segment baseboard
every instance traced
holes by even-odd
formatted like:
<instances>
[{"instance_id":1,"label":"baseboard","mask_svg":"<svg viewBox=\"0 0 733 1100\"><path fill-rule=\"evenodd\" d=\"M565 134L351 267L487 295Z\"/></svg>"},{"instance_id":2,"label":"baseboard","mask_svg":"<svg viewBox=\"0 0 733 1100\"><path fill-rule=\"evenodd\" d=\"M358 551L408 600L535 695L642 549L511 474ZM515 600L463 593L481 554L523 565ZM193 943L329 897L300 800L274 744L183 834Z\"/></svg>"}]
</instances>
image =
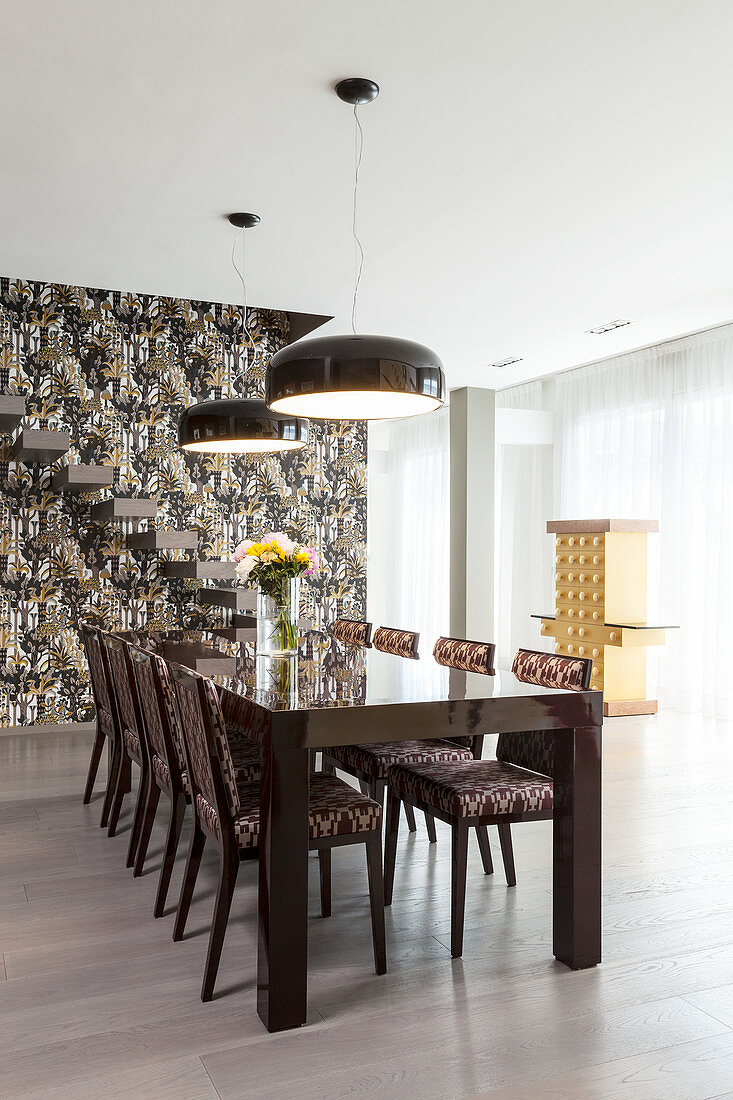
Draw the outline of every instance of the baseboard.
<instances>
[{"instance_id":1,"label":"baseboard","mask_svg":"<svg viewBox=\"0 0 733 1100\"><path fill-rule=\"evenodd\" d=\"M96 721L81 723L53 724L42 724L0 727L0 736L36 735L68 733L93 733L96 728Z\"/></svg>"}]
</instances>

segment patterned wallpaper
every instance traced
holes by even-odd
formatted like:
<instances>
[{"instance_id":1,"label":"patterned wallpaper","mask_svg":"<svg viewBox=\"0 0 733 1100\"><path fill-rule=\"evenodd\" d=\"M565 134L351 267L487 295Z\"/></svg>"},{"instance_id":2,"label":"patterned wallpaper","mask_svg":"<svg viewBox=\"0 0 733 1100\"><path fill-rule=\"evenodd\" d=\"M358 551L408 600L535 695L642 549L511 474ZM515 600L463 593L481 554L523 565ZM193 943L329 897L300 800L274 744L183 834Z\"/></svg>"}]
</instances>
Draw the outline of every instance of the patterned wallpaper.
<instances>
[{"instance_id":1,"label":"patterned wallpaper","mask_svg":"<svg viewBox=\"0 0 733 1100\"><path fill-rule=\"evenodd\" d=\"M312 423L310 444L300 452L267 457L186 455L177 448L176 431L180 410L197 400L234 394L261 395L266 360L290 338L287 312L249 309L248 324L254 346L243 348L242 307L2 278L0 282L0 392L27 395L24 427L66 430L71 433L71 452L52 467L8 461L15 433L0 437L0 725L88 720L93 712L77 625L86 617L111 627L201 630L218 612L198 606L194 595L201 582L163 578L158 562L184 552L148 553L126 549L126 531L152 526L200 530L198 557L228 557L237 541L275 527L318 547L326 563L320 578L302 582L303 610L318 625L341 614L363 616L366 596L366 428L358 423ZM66 462L98 463L114 468L114 494L157 497L158 519L101 523L90 520L89 504L109 494L61 494L50 489L53 471Z\"/></svg>"}]
</instances>

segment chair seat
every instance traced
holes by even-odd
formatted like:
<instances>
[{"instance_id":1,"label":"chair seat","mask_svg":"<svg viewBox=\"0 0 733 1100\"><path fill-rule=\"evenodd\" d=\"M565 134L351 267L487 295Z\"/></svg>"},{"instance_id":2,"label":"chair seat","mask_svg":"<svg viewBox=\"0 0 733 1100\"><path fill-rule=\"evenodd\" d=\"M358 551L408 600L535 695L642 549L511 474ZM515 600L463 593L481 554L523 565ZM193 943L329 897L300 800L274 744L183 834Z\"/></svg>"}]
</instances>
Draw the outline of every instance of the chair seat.
<instances>
[{"instance_id":1,"label":"chair seat","mask_svg":"<svg viewBox=\"0 0 733 1100\"><path fill-rule=\"evenodd\" d=\"M386 779L390 767L394 765L432 763L447 763L473 760L473 754L469 749L444 740L417 740L391 744L375 743L341 746L326 750L328 756L348 769L354 769L367 775L372 779Z\"/></svg>"},{"instance_id":2,"label":"chair seat","mask_svg":"<svg viewBox=\"0 0 733 1100\"><path fill-rule=\"evenodd\" d=\"M123 734L124 743L129 753L137 762L141 762L141 747L139 738L135 733L128 729L124 729Z\"/></svg>"},{"instance_id":3,"label":"chair seat","mask_svg":"<svg viewBox=\"0 0 733 1100\"><path fill-rule=\"evenodd\" d=\"M553 782L548 777L498 761L474 760L446 765L433 763L391 767L389 773L390 789L425 803L455 818L551 811L553 806Z\"/></svg>"},{"instance_id":4,"label":"chair seat","mask_svg":"<svg viewBox=\"0 0 733 1100\"><path fill-rule=\"evenodd\" d=\"M258 781L260 776L261 751L258 744L241 736L230 738L229 743L234 770L235 783L244 785Z\"/></svg>"},{"instance_id":5,"label":"chair seat","mask_svg":"<svg viewBox=\"0 0 733 1100\"><path fill-rule=\"evenodd\" d=\"M380 828L382 810L379 804L333 775L322 773L312 773L310 779L309 840L330 837L369 832ZM259 836L259 783L237 785L241 807L234 821L235 834L239 847L248 848L258 845Z\"/></svg>"}]
</instances>

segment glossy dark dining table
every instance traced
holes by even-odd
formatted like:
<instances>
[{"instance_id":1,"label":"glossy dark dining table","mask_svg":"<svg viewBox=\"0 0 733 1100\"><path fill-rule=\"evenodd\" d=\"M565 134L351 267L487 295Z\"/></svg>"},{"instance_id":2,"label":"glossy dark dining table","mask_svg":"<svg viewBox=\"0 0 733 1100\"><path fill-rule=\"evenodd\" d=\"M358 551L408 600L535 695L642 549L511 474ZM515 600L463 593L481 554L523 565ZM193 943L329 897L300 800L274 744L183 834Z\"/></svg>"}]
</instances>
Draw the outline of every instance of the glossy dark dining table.
<instances>
[{"instance_id":1,"label":"glossy dark dining table","mask_svg":"<svg viewBox=\"0 0 733 1100\"><path fill-rule=\"evenodd\" d=\"M488 676L444 669L430 658L415 662L384 653L341 644L314 631L303 638L297 659L256 658L242 645L236 677L215 677L229 721L262 745L258 909L257 1009L268 1030L276 1031L305 1024L307 999L308 810L311 751L334 745L539 730L554 730L553 903L553 955L573 970L595 966L601 960L601 759L602 693L595 691L578 692L543 688L520 682L507 670Z\"/></svg>"}]
</instances>

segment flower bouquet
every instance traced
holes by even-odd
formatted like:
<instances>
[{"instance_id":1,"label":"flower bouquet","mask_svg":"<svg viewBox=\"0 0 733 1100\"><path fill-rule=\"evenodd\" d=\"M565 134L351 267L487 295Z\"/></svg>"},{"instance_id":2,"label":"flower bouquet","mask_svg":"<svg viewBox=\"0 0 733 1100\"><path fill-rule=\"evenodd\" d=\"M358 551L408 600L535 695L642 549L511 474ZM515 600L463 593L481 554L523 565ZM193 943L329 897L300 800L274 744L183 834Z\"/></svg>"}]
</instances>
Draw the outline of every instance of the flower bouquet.
<instances>
[{"instance_id":1,"label":"flower bouquet","mask_svg":"<svg viewBox=\"0 0 733 1100\"><path fill-rule=\"evenodd\" d=\"M238 580L258 586L257 607L257 652L277 656L289 656L297 653L299 608L299 579L301 575L314 576L320 567L319 556L314 549L297 544L282 532L267 532L259 542L243 541L236 548L233 554Z\"/></svg>"}]
</instances>

